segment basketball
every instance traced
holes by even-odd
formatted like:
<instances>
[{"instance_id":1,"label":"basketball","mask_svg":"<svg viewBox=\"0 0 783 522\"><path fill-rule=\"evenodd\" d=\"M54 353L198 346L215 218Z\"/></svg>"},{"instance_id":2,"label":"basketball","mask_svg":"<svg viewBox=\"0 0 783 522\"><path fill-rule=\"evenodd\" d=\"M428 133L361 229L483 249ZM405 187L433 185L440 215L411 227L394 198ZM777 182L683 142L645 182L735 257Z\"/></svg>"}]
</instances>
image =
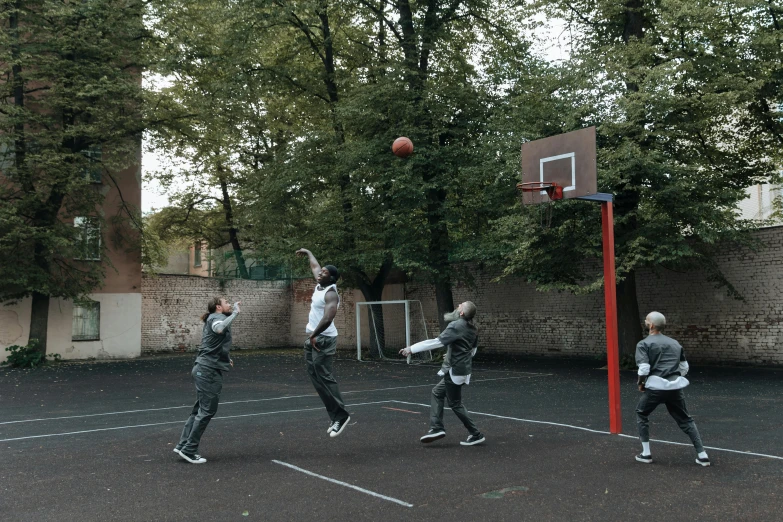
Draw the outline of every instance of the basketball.
<instances>
[{"instance_id":1,"label":"basketball","mask_svg":"<svg viewBox=\"0 0 783 522\"><path fill-rule=\"evenodd\" d=\"M397 156L401 158L406 158L410 156L413 152L413 144L411 140L406 137L399 137L393 142L392 149L393 153Z\"/></svg>"}]
</instances>

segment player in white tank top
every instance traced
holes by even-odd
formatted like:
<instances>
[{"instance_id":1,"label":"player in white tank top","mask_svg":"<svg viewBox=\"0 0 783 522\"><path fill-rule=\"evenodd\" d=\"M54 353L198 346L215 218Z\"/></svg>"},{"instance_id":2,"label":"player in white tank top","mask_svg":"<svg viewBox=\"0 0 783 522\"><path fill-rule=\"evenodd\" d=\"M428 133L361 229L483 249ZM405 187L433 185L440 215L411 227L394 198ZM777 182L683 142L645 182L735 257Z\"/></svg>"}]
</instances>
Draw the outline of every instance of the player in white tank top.
<instances>
[{"instance_id":1,"label":"player in white tank top","mask_svg":"<svg viewBox=\"0 0 783 522\"><path fill-rule=\"evenodd\" d=\"M331 437L336 437L342 433L350 420L350 416L345 407L337 382L331 372L332 361L336 352L337 340L337 330L333 322L340 303L336 285L339 275L337 268L329 264L322 268L312 253L306 249L300 249L296 253L301 256L307 256L311 270L317 282L313 296L306 330L308 337L304 344L305 361L309 376L330 417L330 423L327 433Z\"/></svg>"}]
</instances>

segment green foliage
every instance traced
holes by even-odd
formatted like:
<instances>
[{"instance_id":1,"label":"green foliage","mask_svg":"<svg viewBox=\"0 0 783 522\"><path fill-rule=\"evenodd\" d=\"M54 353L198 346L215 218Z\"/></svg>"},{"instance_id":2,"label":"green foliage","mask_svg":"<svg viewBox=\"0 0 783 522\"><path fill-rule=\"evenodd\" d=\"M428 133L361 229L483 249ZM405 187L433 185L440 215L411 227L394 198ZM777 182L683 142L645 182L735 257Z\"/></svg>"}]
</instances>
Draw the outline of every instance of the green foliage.
<instances>
[{"instance_id":1,"label":"green foliage","mask_svg":"<svg viewBox=\"0 0 783 522\"><path fill-rule=\"evenodd\" d=\"M46 354L40 350L37 340L33 339L25 346L13 345L6 348L5 351L9 352L8 359L1 364L17 368L35 368L47 363L47 357L57 363L61 358L60 354L54 353Z\"/></svg>"},{"instance_id":2,"label":"green foliage","mask_svg":"<svg viewBox=\"0 0 783 522\"><path fill-rule=\"evenodd\" d=\"M619 280L640 267L677 270L704 269L717 285L727 285L730 294L737 294L715 264L715 256L731 248L753 246L749 233L758 223L739 219L738 203L746 197L745 189L755 184L779 181L778 168L783 162L780 83L783 78L783 33L779 27L781 9L765 1L668 0L663 2L551 1L540 2L554 15L564 18L572 30L572 55L542 77L537 95L515 85L509 90L510 136L517 151L519 136L534 139L591 125L598 127L598 190L615 194L616 265ZM540 209L523 208L498 220L492 241L505 246L506 273L518 273L543 287L587 291L603 284L594 265L582 261L601 258L599 206L565 202L554 205L551 228L540 227ZM534 108L531 119L519 113L515 107Z\"/></svg>"},{"instance_id":3,"label":"green foliage","mask_svg":"<svg viewBox=\"0 0 783 522\"><path fill-rule=\"evenodd\" d=\"M14 1L0 1L0 168L0 255L6 262L0 263L0 301L23 298L32 294L70 298L81 296L101 285L108 258L104 254L111 235L131 239L132 234L116 230L114 216L100 213L107 187L117 187L116 174L137 162L142 126L140 115L142 93L139 70L141 63L141 43L146 33L142 21L144 3L131 0L93 0L89 2L63 2L51 0ZM85 261L84 231L73 225L75 217L85 217L100 228L101 240L97 256L103 263ZM124 221L132 220L138 209L120 197L119 212ZM103 185L95 184L98 173Z\"/></svg>"}]
</instances>

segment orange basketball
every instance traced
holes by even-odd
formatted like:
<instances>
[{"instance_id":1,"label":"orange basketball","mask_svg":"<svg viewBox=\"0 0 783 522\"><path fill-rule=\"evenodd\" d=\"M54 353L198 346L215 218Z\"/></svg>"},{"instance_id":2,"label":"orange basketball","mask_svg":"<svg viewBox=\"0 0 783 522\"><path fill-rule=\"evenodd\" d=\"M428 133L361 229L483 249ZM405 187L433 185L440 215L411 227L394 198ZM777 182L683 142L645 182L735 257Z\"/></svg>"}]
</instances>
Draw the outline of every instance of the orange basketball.
<instances>
[{"instance_id":1,"label":"orange basketball","mask_svg":"<svg viewBox=\"0 0 783 522\"><path fill-rule=\"evenodd\" d=\"M413 144L411 140L406 137L399 137L393 142L392 149L393 153L397 156L401 158L406 158L410 156L413 152Z\"/></svg>"}]
</instances>

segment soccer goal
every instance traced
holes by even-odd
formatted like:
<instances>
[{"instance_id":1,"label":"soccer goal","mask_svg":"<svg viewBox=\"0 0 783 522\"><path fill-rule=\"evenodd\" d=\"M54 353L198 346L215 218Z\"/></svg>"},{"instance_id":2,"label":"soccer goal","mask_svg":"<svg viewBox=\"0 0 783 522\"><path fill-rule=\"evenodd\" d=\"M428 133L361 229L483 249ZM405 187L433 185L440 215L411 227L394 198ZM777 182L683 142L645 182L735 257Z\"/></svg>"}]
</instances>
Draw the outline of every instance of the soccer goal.
<instances>
[{"instance_id":1,"label":"soccer goal","mask_svg":"<svg viewBox=\"0 0 783 522\"><path fill-rule=\"evenodd\" d=\"M356 302L356 322L357 356L358 360L375 359L403 360L399 353L402 348L430 338L421 302L417 300L390 300L392 301ZM408 356L407 363L432 361L432 354L429 350Z\"/></svg>"}]
</instances>

